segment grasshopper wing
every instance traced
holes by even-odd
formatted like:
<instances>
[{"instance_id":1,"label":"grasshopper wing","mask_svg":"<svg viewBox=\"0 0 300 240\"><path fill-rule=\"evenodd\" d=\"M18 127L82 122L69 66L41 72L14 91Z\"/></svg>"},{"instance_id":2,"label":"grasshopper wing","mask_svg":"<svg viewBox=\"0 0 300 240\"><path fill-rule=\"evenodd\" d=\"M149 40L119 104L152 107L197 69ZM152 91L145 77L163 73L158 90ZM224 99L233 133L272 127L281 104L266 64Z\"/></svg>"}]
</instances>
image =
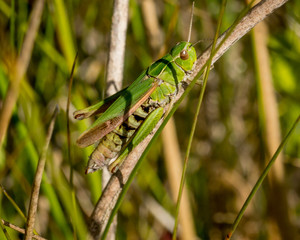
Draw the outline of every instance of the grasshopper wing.
<instances>
[{"instance_id":1,"label":"grasshopper wing","mask_svg":"<svg viewBox=\"0 0 300 240\"><path fill-rule=\"evenodd\" d=\"M146 75L139 76L143 78L142 79L138 78L135 82L126 89L108 108L95 122L92 126L79 137L76 142L79 147L86 147L94 143L99 140L114 129L124 122L130 115L134 113L137 108L145 101L158 86L158 81L154 78L149 78L143 79ZM137 85L137 80L139 81Z\"/></svg>"},{"instance_id":2,"label":"grasshopper wing","mask_svg":"<svg viewBox=\"0 0 300 240\"><path fill-rule=\"evenodd\" d=\"M73 117L78 120L82 120L95 115L100 114L106 111L113 102L128 89L126 88L124 88L124 89L105 99L93 105L83 109L75 111L73 114Z\"/></svg>"},{"instance_id":3,"label":"grasshopper wing","mask_svg":"<svg viewBox=\"0 0 300 240\"><path fill-rule=\"evenodd\" d=\"M144 71L130 86L125 88L121 90L109 97L93 105L83 109L75 111L73 114L73 117L77 120L82 120L93 116L96 115L104 113L112 104L115 101L122 95L127 91L129 91L135 86L145 77L146 71Z\"/></svg>"}]
</instances>

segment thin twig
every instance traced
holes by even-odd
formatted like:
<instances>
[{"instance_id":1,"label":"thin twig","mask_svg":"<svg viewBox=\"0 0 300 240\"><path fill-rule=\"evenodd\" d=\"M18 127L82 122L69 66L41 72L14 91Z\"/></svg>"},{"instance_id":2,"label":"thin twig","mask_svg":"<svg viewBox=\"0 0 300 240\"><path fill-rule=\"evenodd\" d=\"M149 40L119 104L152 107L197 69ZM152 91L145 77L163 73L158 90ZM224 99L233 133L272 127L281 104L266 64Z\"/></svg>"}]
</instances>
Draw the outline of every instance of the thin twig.
<instances>
[{"instance_id":1,"label":"thin twig","mask_svg":"<svg viewBox=\"0 0 300 240\"><path fill-rule=\"evenodd\" d=\"M106 95L109 96L122 89L123 77L124 61L125 53L126 35L128 23L128 18L129 0L115 0L114 3L111 32L110 39L110 47L108 59L107 71L106 84L107 82ZM108 234L107 239L115 239L115 233L116 229L117 219L115 218ZM111 176L107 169L104 169L102 176L102 187L104 188L107 184ZM91 234L94 239L99 239L99 232L94 230L94 224L90 224L90 230ZM98 221L97 216L93 213L90 221L94 223Z\"/></svg>"},{"instance_id":2,"label":"thin twig","mask_svg":"<svg viewBox=\"0 0 300 240\"><path fill-rule=\"evenodd\" d=\"M2 219L1 220L2 224L7 227L11 227L10 228L15 230L20 233L25 234L25 229L19 227L6 221ZM42 240L47 240L47 239L37 235L33 235L32 237L33 239Z\"/></svg>"},{"instance_id":3,"label":"thin twig","mask_svg":"<svg viewBox=\"0 0 300 240\"><path fill-rule=\"evenodd\" d=\"M25 74L27 70L32 53L33 48L35 39L41 20L45 0L37 0L34 5L30 18L28 28L20 54L19 58L17 60L16 66L15 73L12 77L12 81L11 81L1 110L0 117L0 148L2 145L3 141L6 134L7 128L11 118L12 112L15 106L18 96L20 83Z\"/></svg>"},{"instance_id":4,"label":"thin twig","mask_svg":"<svg viewBox=\"0 0 300 240\"><path fill-rule=\"evenodd\" d=\"M1 230L2 230L6 238L6 240L11 240L11 239L10 235L9 235L7 230L4 226L2 221L0 221Z\"/></svg>"},{"instance_id":5,"label":"thin twig","mask_svg":"<svg viewBox=\"0 0 300 240\"><path fill-rule=\"evenodd\" d=\"M68 161L70 166L70 170L69 181L72 194L73 212L74 210L75 216L77 216L76 201L75 196L75 192L73 180L73 166L72 162L71 149L70 126L70 122L69 113L71 98L71 93L74 76L75 66L76 66L76 62L78 55L78 51L77 53L74 60L69 80L68 91L67 103L66 110L66 116L67 122L66 120L67 126L67 147L68 145L67 151ZM76 225L74 222L76 221L72 221L72 225L73 229L74 239L76 239Z\"/></svg>"},{"instance_id":6,"label":"thin twig","mask_svg":"<svg viewBox=\"0 0 300 240\"><path fill-rule=\"evenodd\" d=\"M160 120L159 122L151 134L146 137L137 147L132 150L117 172L111 178L103 192L101 197L96 206L92 215L91 224L90 229L100 234L103 230L121 192L124 185L127 181L138 160L151 140L157 130L162 123ZM234 29L229 36L225 39L226 32L218 38L218 45L224 38L225 40L222 45L218 48L212 60L212 65L237 41L252 29L256 24L260 22L278 8L284 4L288 0L266 0L261 2L255 6L242 18L238 24L236 24ZM200 71L206 63L211 52L209 47L198 59L192 72L188 79L193 79ZM185 90L181 89L175 98L175 102L180 98L184 91Z\"/></svg>"},{"instance_id":7,"label":"thin twig","mask_svg":"<svg viewBox=\"0 0 300 240\"><path fill-rule=\"evenodd\" d=\"M73 171L71 155L70 144L71 146L70 131L70 124L69 113L71 97L71 93L74 76L74 72L77 58L78 56L78 51L77 53L74 60L69 80L68 93L66 110L67 128L67 137L68 149L67 151L69 164L70 166L70 176L69 180L71 185L71 188L73 188Z\"/></svg>"},{"instance_id":8,"label":"thin twig","mask_svg":"<svg viewBox=\"0 0 300 240\"><path fill-rule=\"evenodd\" d=\"M38 203L39 193L42 177L46 160L46 156L48 148L52 135L54 127L55 121L57 115L59 110L57 106L56 106L49 126L46 140L41 156L39 160L33 184L31 195L30 203L28 213L27 223L25 236L25 240L31 240L32 238L35 221L36 212Z\"/></svg>"}]
</instances>

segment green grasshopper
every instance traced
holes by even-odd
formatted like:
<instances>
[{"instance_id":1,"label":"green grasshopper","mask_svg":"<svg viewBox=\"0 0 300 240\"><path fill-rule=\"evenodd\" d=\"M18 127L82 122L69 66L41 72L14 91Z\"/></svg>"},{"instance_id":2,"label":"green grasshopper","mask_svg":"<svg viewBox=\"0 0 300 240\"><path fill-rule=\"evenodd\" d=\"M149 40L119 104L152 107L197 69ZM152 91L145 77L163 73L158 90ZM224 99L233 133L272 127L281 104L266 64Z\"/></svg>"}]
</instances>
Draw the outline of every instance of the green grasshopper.
<instances>
[{"instance_id":1,"label":"green grasshopper","mask_svg":"<svg viewBox=\"0 0 300 240\"><path fill-rule=\"evenodd\" d=\"M86 170L86 174L91 173L104 167L109 165L109 169L112 173L116 172L119 167L128 155L130 151L149 135L158 122L166 114L164 108L167 104L172 107L172 100L182 86L185 75L190 73L197 58L195 49L189 41L176 43L169 53L149 66L130 86L126 88L90 107L74 112L74 118L81 120L99 114L99 117L90 128L85 131L77 140L78 147L86 147L99 141L97 146L90 156Z\"/></svg>"}]
</instances>

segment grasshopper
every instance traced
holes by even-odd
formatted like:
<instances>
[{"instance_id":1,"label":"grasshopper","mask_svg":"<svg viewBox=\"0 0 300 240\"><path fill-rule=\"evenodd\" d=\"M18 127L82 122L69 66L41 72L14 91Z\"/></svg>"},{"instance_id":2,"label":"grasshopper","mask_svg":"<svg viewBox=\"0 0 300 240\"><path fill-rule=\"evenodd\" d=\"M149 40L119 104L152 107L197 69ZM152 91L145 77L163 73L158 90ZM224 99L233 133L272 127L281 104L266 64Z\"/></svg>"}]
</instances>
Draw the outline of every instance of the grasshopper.
<instances>
[{"instance_id":1,"label":"grasshopper","mask_svg":"<svg viewBox=\"0 0 300 240\"><path fill-rule=\"evenodd\" d=\"M190 27L188 41L183 41L176 44L169 53L149 66L130 86L105 99L90 107L80 110L74 112L74 118L80 120L99 114L99 117L90 128L80 135L76 142L79 147L86 147L99 141L97 146L90 156L86 170L86 174L94 172L107 166L112 173L116 172L131 150L139 144L146 136L150 134L161 118L165 117L164 107L169 104L169 110L172 106L172 100L182 86L185 75L190 73L197 58L195 49L190 42L191 24Z\"/></svg>"}]
</instances>

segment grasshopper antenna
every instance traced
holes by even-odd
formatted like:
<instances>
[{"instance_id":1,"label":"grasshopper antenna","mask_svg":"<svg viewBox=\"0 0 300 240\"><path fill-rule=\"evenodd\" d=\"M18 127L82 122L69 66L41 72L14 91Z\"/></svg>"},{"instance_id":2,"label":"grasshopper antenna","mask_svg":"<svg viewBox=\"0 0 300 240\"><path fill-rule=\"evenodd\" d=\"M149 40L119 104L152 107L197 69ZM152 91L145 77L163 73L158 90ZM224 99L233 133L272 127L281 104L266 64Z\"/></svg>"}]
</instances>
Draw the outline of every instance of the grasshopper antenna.
<instances>
[{"instance_id":1,"label":"grasshopper antenna","mask_svg":"<svg viewBox=\"0 0 300 240\"><path fill-rule=\"evenodd\" d=\"M196 42L192 44L193 47L198 44L202 42L210 41L213 39L208 39L210 38L206 39L201 39Z\"/></svg>"},{"instance_id":2,"label":"grasshopper antenna","mask_svg":"<svg viewBox=\"0 0 300 240\"><path fill-rule=\"evenodd\" d=\"M192 27L193 16L194 8L194 3L196 2L193 1L191 13L191 15L189 27L188 41L186 42L190 42Z\"/></svg>"}]
</instances>

